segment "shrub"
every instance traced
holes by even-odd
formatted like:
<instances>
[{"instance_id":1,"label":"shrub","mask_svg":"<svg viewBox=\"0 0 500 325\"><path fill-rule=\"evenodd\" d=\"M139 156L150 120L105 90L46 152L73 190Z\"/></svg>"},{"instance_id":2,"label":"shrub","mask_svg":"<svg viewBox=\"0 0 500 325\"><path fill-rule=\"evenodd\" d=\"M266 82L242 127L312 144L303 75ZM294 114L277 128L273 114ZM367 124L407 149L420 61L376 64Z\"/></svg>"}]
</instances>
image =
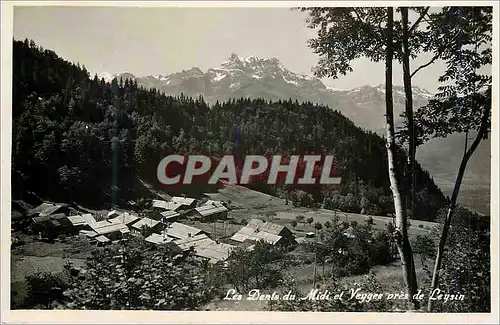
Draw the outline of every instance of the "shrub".
<instances>
[{"instance_id":1,"label":"shrub","mask_svg":"<svg viewBox=\"0 0 500 325\"><path fill-rule=\"evenodd\" d=\"M63 300L63 292L67 287L68 285L61 276L53 274L49 272L39 272L34 274L29 275L25 278L28 286L27 291L27 296L24 302L25 308L50 309L53 302Z\"/></svg>"},{"instance_id":2,"label":"shrub","mask_svg":"<svg viewBox=\"0 0 500 325\"><path fill-rule=\"evenodd\" d=\"M389 237L385 232L377 232L374 237L370 244L369 248L369 252L370 260L372 266L377 265L383 265L388 264L391 260L390 242Z\"/></svg>"},{"instance_id":3,"label":"shrub","mask_svg":"<svg viewBox=\"0 0 500 325\"><path fill-rule=\"evenodd\" d=\"M247 291L250 287L260 288L273 287L277 286L281 278L280 263L284 256L279 249L269 244L262 242L258 242L252 251L248 251L240 247L232 251L227 261L226 275L229 282L236 288L238 292Z\"/></svg>"},{"instance_id":4,"label":"shrub","mask_svg":"<svg viewBox=\"0 0 500 325\"><path fill-rule=\"evenodd\" d=\"M218 293L217 289L207 283L206 274L206 264L188 256L177 255L166 248L160 248L154 251L147 251L145 242L138 240L131 240L121 245L111 245L101 250L94 251L92 257L87 260L86 273L77 277L72 277L69 287L64 293L67 298L64 307L72 309L102 309L106 310L123 309L135 310L140 309L171 310L181 310L185 309L194 310L200 305L209 301Z\"/></svg>"},{"instance_id":5,"label":"shrub","mask_svg":"<svg viewBox=\"0 0 500 325\"><path fill-rule=\"evenodd\" d=\"M412 241L412 247L414 254L418 254L421 255L426 258L434 258L434 257L436 253L436 249L434 240L428 235L418 235Z\"/></svg>"}]
</instances>

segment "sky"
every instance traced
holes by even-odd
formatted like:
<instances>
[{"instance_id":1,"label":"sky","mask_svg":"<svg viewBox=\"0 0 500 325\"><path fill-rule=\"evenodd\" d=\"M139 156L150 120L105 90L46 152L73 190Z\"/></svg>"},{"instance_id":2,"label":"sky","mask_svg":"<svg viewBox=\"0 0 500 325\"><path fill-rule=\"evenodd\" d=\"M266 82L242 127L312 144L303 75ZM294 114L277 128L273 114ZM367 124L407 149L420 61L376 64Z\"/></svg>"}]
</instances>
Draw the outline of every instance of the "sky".
<instances>
[{"instance_id":1,"label":"sky","mask_svg":"<svg viewBox=\"0 0 500 325\"><path fill-rule=\"evenodd\" d=\"M315 36L315 31L306 27L306 13L286 8L194 8L164 7L160 8L102 7L45 7L15 7L14 12L14 39L33 39L38 45L54 51L64 59L82 64L93 73L116 73L129 72L136 76L163 75L198 67L205 71L210 68L216 68L233 53L243 56L277 57L284 66L292 72L312 75L311 69L317 64L319 58L307 45L307 40ZM340 89L350 89L365 85L375 86L384 82L384 63L376 64L365 59L359 59L353 62L354 71L337 79L322 79L326 85ZM444 69L443 63L438 62L416 74L413 85L435 92L438 86L437 79ZM402 70L399 64L394 64L394 84L402 85ZM425 55L412 62L413 67L426 63L431 56Z\"/></svg>"}]
</instances>

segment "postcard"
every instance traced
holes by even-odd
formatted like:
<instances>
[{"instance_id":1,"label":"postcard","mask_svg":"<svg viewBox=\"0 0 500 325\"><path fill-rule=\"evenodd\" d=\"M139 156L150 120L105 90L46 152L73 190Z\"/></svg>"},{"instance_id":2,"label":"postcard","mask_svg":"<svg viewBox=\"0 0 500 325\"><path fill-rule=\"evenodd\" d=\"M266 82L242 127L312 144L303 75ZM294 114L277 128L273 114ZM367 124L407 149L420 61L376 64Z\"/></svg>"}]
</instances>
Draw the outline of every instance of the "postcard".
<instances>
[{"instance_id":1,"label":"postcard","mask_svg":"<svg viewBox=\"0 0 500 325\"><path fill-rule=\"evenodd\" d=\"M8 323L376 323L498 323L498 2L334 2L210 1L160 2L47 2L3 1L2 14L2 321Z\"/></svg>"}]
</instances>

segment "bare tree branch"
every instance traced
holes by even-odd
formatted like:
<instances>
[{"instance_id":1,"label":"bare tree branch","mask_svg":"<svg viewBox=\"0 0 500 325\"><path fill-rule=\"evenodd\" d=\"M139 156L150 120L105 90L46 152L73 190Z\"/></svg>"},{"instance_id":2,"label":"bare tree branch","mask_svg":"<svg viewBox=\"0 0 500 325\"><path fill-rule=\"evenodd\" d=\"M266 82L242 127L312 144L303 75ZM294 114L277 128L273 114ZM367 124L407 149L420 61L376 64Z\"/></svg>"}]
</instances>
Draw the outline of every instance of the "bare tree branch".
<instances>
[{"instance_id":1,"label":"bare tree branch","mask_svg":"<svg viewBox=\"0 0 500 325\"><path fill-rule=\"evenodd\" d=\"M410 35L417 26L418 28L418 26L423 19L427 14L430 8L431 7L426 7L422 13L421 13L419 17L415 22L410 28L408 32Z\"/></svg>"},{"instance_id":2,"label":"bare tree branch","mask_svg":"<svg viewBox=\"0 0 500 325\"><path fill-rule=\"evenodd\" d=\"M419 71L425 68L435 62L441 55L444 50L440 50L439 52L435 54L433 58L428 62L427 63L420 66L412 73L411 72L410 78L414 78L412 77Z\"/></svg>"},{"instance_id":3,"label":"bare tree branch","mask_svg":"<svg viewBox=\"0 0 500 325\"><path fill-rule=\"evenodd\" d=\"M417 72L425 68L435 62L443 53L447 48L450 45L461 35L458 31L455 35L449 42L446 46L444 44L429 62L420 66L412 73L410 77L412 78Z\"/></svg>"}]
</instances>

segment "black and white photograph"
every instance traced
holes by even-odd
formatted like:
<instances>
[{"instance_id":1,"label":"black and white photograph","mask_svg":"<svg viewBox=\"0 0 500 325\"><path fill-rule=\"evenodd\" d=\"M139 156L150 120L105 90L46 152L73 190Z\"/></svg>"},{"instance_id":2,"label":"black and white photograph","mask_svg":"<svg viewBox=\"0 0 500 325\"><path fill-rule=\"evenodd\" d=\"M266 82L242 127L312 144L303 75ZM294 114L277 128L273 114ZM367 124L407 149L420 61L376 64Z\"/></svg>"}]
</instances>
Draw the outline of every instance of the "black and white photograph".
<instances>
[{"instance_id":1,"label":"black and white photograph","mask_svg":"<svg viewBox=\"0 0 500 325\"><path fill-rule=\"evenodd\" d=\"M113 4L94 1L79 5L4 1L2 11L10 5L12 28L2 23L2 245L3 300L9 311L142 311L231 312L396 313L462 315L458 322L472 322L471 314L498 318L498 153L498 42L498 2L382 3L274 2L169 2ZM403 315L400 323L412 321Z\"/></svg>"}]
</instances>

